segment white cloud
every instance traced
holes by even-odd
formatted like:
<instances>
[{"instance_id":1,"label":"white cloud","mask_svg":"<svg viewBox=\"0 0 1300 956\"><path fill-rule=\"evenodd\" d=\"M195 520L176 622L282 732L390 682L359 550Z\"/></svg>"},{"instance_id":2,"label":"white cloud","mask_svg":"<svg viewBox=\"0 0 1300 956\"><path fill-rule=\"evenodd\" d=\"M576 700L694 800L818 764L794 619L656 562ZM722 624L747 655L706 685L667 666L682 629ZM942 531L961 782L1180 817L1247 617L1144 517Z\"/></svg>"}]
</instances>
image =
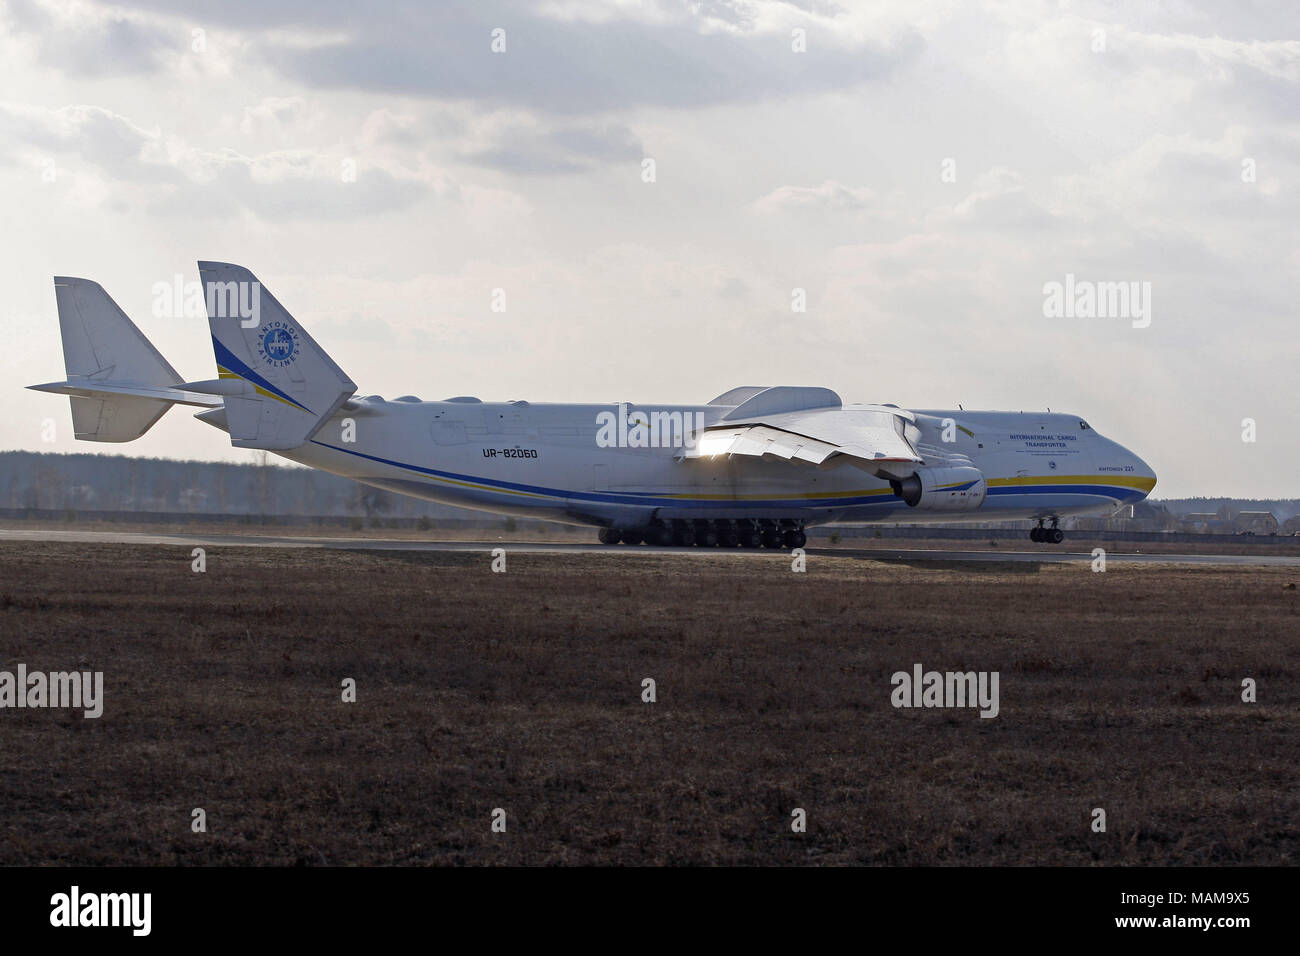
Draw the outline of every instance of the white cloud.
<instances>
[{"instance_id":1,"label":"white cloud","mask_svg":"<svg viewBox=\"0 0 1300 956\"><path fill-rule=\"evenodd\" d=\"M781 186L755 201L754 208L761 213L773 215L799 209L813 209L837 212L860 212L872 207L875 196L872 190L864 187L850 187L832 180L827 180L819 185L810 187L792 186Z\"/></svg>"}]
</instances>

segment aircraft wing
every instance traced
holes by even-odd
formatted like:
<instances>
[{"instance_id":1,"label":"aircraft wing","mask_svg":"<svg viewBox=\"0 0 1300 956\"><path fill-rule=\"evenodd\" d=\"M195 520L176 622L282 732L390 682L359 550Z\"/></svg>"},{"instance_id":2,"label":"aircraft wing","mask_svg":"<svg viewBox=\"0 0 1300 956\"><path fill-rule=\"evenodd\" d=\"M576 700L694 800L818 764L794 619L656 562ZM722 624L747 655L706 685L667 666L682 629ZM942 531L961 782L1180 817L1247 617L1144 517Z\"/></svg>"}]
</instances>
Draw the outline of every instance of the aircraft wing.
<instances>
[{"instance_id":1,"label":"aircraft wing","mask_svg":"<svg viewBox=\"0 0 1300 956\"><path fill-rule=\"evenodd\" d=\"M721 456L741 456L829 467L851 463L872 472L891 470L890 466L910 466L924 462L913 442L918 433L910 412L889 406L858 405L842 406L830 390L817 390L828 397L809 396L810 390L802 390L789 404L810 404L818 398L821 407L780 410L779 396L769 395L743 403L714 425L702 431L694 445L683 450L679 459L712 459Z\"/></svg>"}]
</instances>

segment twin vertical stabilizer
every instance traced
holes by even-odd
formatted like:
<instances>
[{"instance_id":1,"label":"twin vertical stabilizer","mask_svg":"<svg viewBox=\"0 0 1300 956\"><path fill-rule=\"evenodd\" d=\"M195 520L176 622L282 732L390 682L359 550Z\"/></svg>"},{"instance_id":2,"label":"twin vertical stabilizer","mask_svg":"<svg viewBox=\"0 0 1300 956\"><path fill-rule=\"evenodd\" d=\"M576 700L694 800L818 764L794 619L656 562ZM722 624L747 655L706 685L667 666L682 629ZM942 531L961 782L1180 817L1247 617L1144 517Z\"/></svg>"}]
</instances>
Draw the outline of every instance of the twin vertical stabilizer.
<instances>
[{"instance_id":1,"label":"twin vertical stabilizer","mask_svg":"<svg viewBox=\"0 0 1300 956\"><path fill-rule=\"evenodd\" d=\"M234 446L284 451L305 444L354 392L355 385L248 269L227 263L199 262L218 375L216 380L186 383L97 282L78 278L54 278L67 381L29 387L70 396L76 439L123 443L142 436L174 403L217 409L224 405L224 422Z\"/></svg>"}]
</instances>

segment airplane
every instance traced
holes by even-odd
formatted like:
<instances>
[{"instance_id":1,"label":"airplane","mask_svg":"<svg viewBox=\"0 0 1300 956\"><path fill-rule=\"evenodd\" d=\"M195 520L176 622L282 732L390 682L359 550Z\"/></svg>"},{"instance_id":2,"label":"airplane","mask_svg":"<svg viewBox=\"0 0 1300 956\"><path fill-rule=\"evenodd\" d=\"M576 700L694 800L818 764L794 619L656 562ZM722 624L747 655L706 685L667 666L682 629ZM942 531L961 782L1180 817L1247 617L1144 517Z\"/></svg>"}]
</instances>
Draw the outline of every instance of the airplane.
<instances>
[{"instance_id":1,"label":"airplane","mask_svg":"<svg viewBox=\"0 0 1300 956\"><path fill-rule=\"evenodd\" d=\"M1136 454L1100 434L1077 415L1030 412L904 409L892 404L845 404L831 388L802 386L743 386L696 405L489 402L463 395L439 401L356 395L356 385L249 270L234 263L198 262L217 369L216 379L185 382L96 281L63 277L54 278L67 380L27 387L69 396L77 440L124 443L144 435L172 405L198 406L197 419L229 433L232 447L267 450L286 459L396 493L469 508L596 528L604 544L791 549L805 546L807 528L831 523L996 521L1030 519L1033 542L1059 544L1064 540L1061 517L1109 514L1146 497L1157 483L1154 471Z\"/></svg>"}]
</instances>

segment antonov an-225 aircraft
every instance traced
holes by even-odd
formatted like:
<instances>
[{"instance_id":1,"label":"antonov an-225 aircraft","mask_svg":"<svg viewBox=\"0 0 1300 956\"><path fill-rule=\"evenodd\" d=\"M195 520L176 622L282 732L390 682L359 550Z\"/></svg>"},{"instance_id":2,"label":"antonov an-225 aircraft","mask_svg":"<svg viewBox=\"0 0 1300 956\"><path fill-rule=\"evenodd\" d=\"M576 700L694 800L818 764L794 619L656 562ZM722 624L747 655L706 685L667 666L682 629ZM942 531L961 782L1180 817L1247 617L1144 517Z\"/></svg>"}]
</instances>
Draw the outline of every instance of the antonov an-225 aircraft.
<instances>
[{"instance_id":1,"label":"antonov an-225 aircraft","mask_svg":"<svg viewBox=\"0 0 1300 956\"><path fill-rule=\"evenodd\" d=\"M596 527L603 543L791 548L804 545L806 527L833 522L936 522L1036 519L1032 541L1061 543L1061 516L1109 514L1148 495L1157 478L1136 454L1103 437L1075 414L905 409L892 405L844 404L835 392L821 387L739 386L702 405L488 403L475 398L355 397L355 384L247 268L227 263L199 262L218 374L216 379L186 383L96 282L75 278L54 278L67 381L30 387L70 395L76 439L124 443L143 435L174 403L203 407L194 417L229 433L233 447L258 449L389 491L476 509Z\"/></svg>"}]
</instances>

